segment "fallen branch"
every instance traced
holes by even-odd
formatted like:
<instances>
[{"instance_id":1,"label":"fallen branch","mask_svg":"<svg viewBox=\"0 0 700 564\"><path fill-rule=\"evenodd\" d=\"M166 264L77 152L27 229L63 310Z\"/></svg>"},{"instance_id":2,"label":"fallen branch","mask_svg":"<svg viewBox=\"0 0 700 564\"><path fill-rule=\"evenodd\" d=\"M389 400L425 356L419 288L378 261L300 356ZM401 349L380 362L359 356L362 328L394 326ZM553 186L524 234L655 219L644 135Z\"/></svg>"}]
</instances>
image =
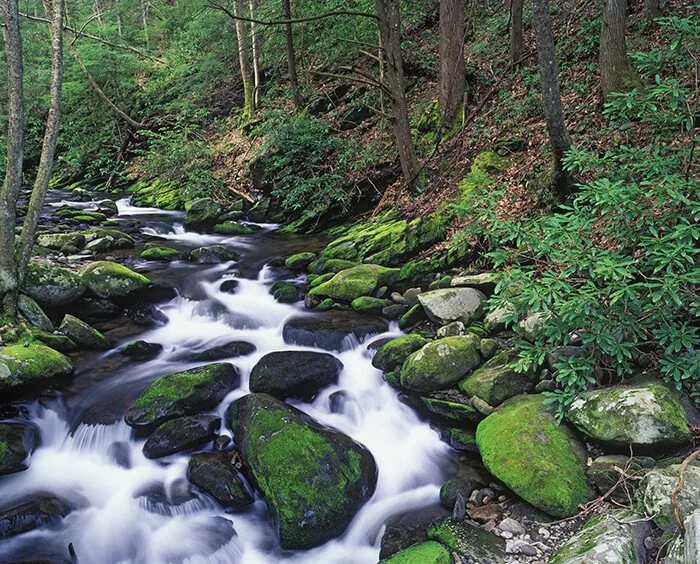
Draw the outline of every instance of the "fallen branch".
<instances>
[{"instance_id":1,"label":"fallen branch","mask_svg":"<svg viewBox=\"0 0 700 564\"><path fill-rule=\"evenodd\" d=\"M680 467L678 483L672 494L671 499L674 509L674 516L678 524L680 530L684 529L680 514L680 508L677 497L683 487L685 480L685 473L688 466L692 461L700 455L700 449L690 454L682 463Z\"/></svg>"},{"instance_id":2,"label":"fallen branch","mask_svg":"<svg viewBox=\"0 0 700 564\"><path fill-rule=\"evenodd\" d=\"M377 16L371 13L349 10L338 10L301 18L276 20L262 20L236 15L224 5L211 0L207 3L214 9L221 11L227 15L232 19L245 22L266 26L275 26L309 22L342 15L364 17L376 20Z\"/></svg>"}]
</instances>

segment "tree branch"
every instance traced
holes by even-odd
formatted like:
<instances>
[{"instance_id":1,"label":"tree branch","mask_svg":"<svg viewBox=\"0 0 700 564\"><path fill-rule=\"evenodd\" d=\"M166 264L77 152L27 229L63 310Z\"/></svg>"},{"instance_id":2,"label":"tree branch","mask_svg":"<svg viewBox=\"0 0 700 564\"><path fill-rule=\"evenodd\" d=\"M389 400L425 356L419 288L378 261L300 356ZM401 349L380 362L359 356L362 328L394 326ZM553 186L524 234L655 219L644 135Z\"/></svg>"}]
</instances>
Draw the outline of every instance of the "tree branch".
<instances>
[{"instance_id":1,"label":"tree branch","mask_svg":"<svg viewBox=\"0 0 700 564\"><path fill-rule=\"evenodd\" d=\"M303 18L275 20L262 20L236 15L224 5L213 0L209 0L208 4L213 8L223 12L232 19L265 26L274 26L308 22L342 15L364 17L376 20L377 18L375 14L364 12L349 10L338 10L315 15Z\"/></svg>"}]
</instances>

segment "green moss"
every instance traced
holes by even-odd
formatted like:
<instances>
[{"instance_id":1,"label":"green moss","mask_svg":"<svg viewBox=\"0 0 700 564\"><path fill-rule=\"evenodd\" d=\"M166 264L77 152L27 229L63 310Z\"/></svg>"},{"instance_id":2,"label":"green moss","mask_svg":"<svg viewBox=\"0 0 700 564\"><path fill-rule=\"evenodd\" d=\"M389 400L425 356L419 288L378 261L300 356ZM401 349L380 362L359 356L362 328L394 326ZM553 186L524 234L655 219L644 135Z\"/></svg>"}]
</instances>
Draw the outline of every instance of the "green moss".
<instances>
[{"instance_id":1,"label":"green moss","mask_svg":"<svg viewBox=\"0 0 700 564\"><path fill-rule=\"evenodd\" d=\"M314 275L313 279L310 277L313 275L309 275L309 281L310 283L308 287L313 288L322 284L333 278L335 276L334 272L321 275Z\"/></svg>"},{"instance_id":2,"label":"green moss","mask_svg":"<svg viewBox=\"0 0 700 564\"><path fill-rule=\"evenodd\" d=\"M432 541L426 541L412 546L398 553L387 559L381 561L382 564L452 564L453 560L448 550L442 544Z\"/></svg>"},{"instance_id":3,"label":"green moss","mask_svg":"<svg viewBox=\"0 0 700 564\"><path fill-rule=\"evenodd\" d=\"M372 294L376 288L394 283L398 277L399 270L394 268L387 268L374 264L362 264L339 272L326 282L316 286L309 291L310 295L323 298L331 298L338 301L351 302L356 298Z\"/></svg>"},{"instance_id":4,"label":"green moss","mask_svg":"<svg viewBox=\"0 0 700 564\"><path fill-rule=\"evenodd\" d=\"M309 273L320 274L327 274L329 273L334 274L357 265L357 263L355 262L342 259L331 259L324 258L311 262L308 266Z\"/></svg>"},{"instance_id":5,"label":"green moss","mask_svg":"<svg viewBox=\"0 0 700 564\"><path fill-rule=\"evenodd\" d=\"M172 248L166 247L155 246L144 250L140 255L140 257L146 260L164 260L166 261L175 257L181 253L177 250Z\"/></svg>"},{"instance_id":6,"label":"green moss","mask_svg":"<svg viewBox=\"0 0 700 564\"><path fill-rule=\"evenodd\" d=\"M285 261L285 266L290 269L296 271L301 271L306 269L309 265L316 257L315 253L309 252L302 252L289 256Z\"/></svg>"},{"instance_id":7,"label":"green moss","mask_svg":"<svg viewBox=\"0 0 700 564\"><path fill-rule=\"evenodd\" d=\"M473 197L478 197L478 193L488 188L494 181L492 176L492 172L497 172L502 170L508 165L508 161L493 151L488 151L478 154L473 162L469 173L460 183L461 197L464 202Z\"/></svg>"},{"instance_id":8,"label":"green moss","mask_svg":"<svg viewBox=\"0 0 700 564\"><path fill-rule=\"evenodd\" d=\"M141 395L134 403L132 407L139 408L144 408L157 401L165 401L169 402L176 401L185 396L191 395L201 385L207 383L211 377L209 370L201 372L191 372L170 374L159 378L152 383Z\"/></svg>"},{"instance_id":9,"label":"green moss","mask_svg":"<svg viewBox=\"0 0 700 564\"><path fill-rule=\"evenodd\" d=\"M421 348L427 343L426 339L416 333L412 333L391 340L380 347L373 358L372 363L376 368L387 371L395 368L401 366L409 355Z\"/></svg>"},{"instance_id":10,"label":"green moss","mask_svg":"<svg viewBox=\"0 0 700 564\"><path fill-rule=\"evenodd\" d=\"M537 379L536 371L516 372L515 367L518 355L517 351L503 351L458 383L458 387L465 394L470 397L476 396L493 406L498 405L508 398L530 391L534 386Z\"/></svg>"},{"instance_id":11,"label":"green moss","mask_svg":"<svg viewBox=\"0 0 700 564\"><path fill-rule=\"evenodd\" d=\"M468 562L486 562L495 563L504 561L505 551L505 542L493 534L463 521L459 522L446 518L442 518L433 523L428 530L427 535L430 540L439 542L461 556Z\"/></svg>"},{"instance_id":12,"label":"green moss","mask_svg":"<svg viewBox=\"0 0 700 564\"><path fill-rule=\"evenodd\" d=\"M213 231L218 234L229 235L241 235L253 233L253 230L249 227L241 224L234 221L225 221L225 222L218 224L214 226Z\"/></svg>"},{"instance_id":13,"label":"green moss","mask_svg":"<svg viewBox=\"0 0 700 564\"><path fill-rule=\"evenodd\" d=\"M120 264L106 261L100 261L89 264L80 270L80 274L83 281L92 292L98 296L109 299L110 298L124 296L135 290L143 287L149 284L150 280L146 277Z\"/></svg>"},{"instance_id":14,"label":"green moss","mask_svg":"<svg viewBox=\"0 0 700 564\"><path fill-rule=\"evenodd\" d=\"M445 400L428 397L421 397L422 401L430 412L449 420L460 422L476 422L482 419L480 415L471 405Z\"/></svg>"},{"instance_id":15,"label":"green moss","mask_svg":"<svg viewBox=\"0 0 700 564\"><path fill-rule=\"evenodd\" d=\"M129 191L133 194L133 201L136 206L155 207L168 210L184 209L186 201L185 192L179 184L156 179L157 180L140 180L136 182L129 187Z\"/></svg>"},{"instance_id":16,"label":"green moss","mask_svg":"<svg viewBox=\"0 0 700 564\"><path fill-rule=\"evenodd\" d=\"M58 352L42 344L26 342L0 348L0 391L6 389L56 377L69 375L72 371L73 365L69 358Z\"/></svg>"},{"instance_id":17,"label":"green moss","mask_svg":"<svg viewBox=\"0 0 700 564\"><path fill-rule=\"evenodd\" d=\"M368 296L363 296L352 300L351 305L352 309L360 313L375 314L381 314L383 308L390 306L393 304L392 300L376 298Z\"/></svg>"},{"instance_id":18,"label":"green moss","mask_svg":"<svg viewBox=\"0 0 700 564\"><path fill-rule=\"evenodd\" d=\"M452 277L448 275L444 275L430 283L429 288L431 290L449 288L451 283Z\"/></svg>"}]
</instances>

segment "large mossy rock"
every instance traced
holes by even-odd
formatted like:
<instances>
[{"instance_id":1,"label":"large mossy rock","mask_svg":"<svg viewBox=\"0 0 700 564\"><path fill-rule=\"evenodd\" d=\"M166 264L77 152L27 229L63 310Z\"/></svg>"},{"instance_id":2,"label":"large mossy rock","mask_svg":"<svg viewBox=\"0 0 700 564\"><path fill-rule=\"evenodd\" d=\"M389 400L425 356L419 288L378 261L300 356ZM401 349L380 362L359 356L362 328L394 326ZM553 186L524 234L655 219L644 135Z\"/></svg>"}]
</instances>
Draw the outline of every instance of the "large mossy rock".
<instances>
[{"instance_id":1,"label":"large mossy rock","mask_svg":"<svg viewBox=\"0 0 700 564\"><path fill-rule=\"evenodd\" d=\"M301 271L305 270L308 266L316 257L315 253L309 252L303 252L292 255L285 260L285 266L289 269L295 271Z\"/></svg>"},{"instance_id":2,"label":"large mossy rock","mask_svg":"<svg viewBox=\"0 0 700 564\"><path fill-rule=\"evenodd\" d=\"M283 403L268 394L250 394L237 400L230 406L228 414L233 432L245 466L249 470L256 485L274 512L281 547L285 549L306 549L318 546L342 534L358 510L374 493L377 480L377 468L371 453L363 446L336 430L323 425L299 410Z\"/></svg>"},{"instance_id":3,"label":"large mossy rock","mask_svg":"<svg viewBox=\"0 0 700 564\"><path fill-rule=\"evenodd\" d=\"M334 300L349 303L359 297L371 295L378 287L391 285L398 279L399 269L385 267L374 264L361 264L338 272L334 277L310 290L310 295L320 298L330 298Z\"/></svg>"},{"instance_id":4,"label":"large mossy rock","mask_svg":"<svg viewBox=\"0 0 700 564\"><path fill-rule=\"evenodd\" d=\"M632 385L591 391L581 394L571 405L567 413L568 420L586 435L604 444L619 447L641 447L674 446L689 444L692 438L686 411L683 406L680 394L670 388L659 380L648 380Z\"/></svg>"},{"instance_id":5,"label":"large mossy rock","mask_svg":"<svg viewBox=\"0 0 700 564\"><path fill-rule=\"evenodd\" d=\"M200 416L187 416L169 420L158 427L151 435L143 446L143 453L148 458L159 458L202 446L214 440L215 434L221 423L221 418L210 415L202 415Z\"/></svg>"},{"instance_id":6,"label":"large mossy rock","mask_svg":"<svg viewBox=\"0 0 700 564\"><path fill-rule=\"evenodd\" d=\"M253 233L253 229L247 226L242 224L235 221L227 221L220 223L216 224L213 229L214 233L225 235L242 235L249 234Z\"/></svg>"},{"instance_id":7,"label":"large mossy rock","mask_svg":"<svg viewBox=\"0 0 700 564\"><path fill-rule=\"evenodd\" d=\"M552 554L548 564L640 564L646 561L646 550L644 546L644 540L650 529L649 523L637 515L628 510L618 510L610 513L594 517L588 521L581 531L569 539Z\"/></svg>"},{"instance_id":8,"label":"large mossy rock","mask_svg":"<svg viewBox=\"0 0 700 564\"><path fill-rule=\"evenodd\" d=\"M39 246L54 250L59 250L67 246L76 247L74 248L82 249L86 242L86 237L81 233L42 233L37 236L36 242Z\"/></svg>"},{"instance_id":9,"label":"large mossy rock","mask_svg":"<svg viewBox=\"0 0 700 564\"><path fill-rule=\"evenodd\" d=\"M401 368L400 383L406 389L417 392L426 393L451 387L477 367L481 361L479 350L479 339L472 335L447 337L432 341L408 357Z\"/></svg>"},{"instance_id":10,"label":"large mossy rock","mask_svg":"<svg viewBox=\"0 0 700 564\"><path fill-rule=\"evenodd\" d=\"M222 211L221 207L216 201L211 198L200 198L191 202L184 219L184 227L192 229L211 229L215 224Z\"/></svg>"},{"instance_id":11,"label":"large mossy rock","mask_svg":"<svg viewBox=\"0 0 700 564\"><path fill-rule=\"evenodd\" d=\"M440 543L433 541L427 541L411 546L380 562L380 564L452 564L453 560L449 551Z\"/></svg>"},{"instance_id":12,"label":"large mossy rock","mask_svg":"<svg viewBox=\"0 0 700 564\"><path fill-rule=\"evenodd\" d=\"M72 373L73 367L71 360L55 350L40 344L33 343L27 346L20 344L4 347L0 347L0 391L42 382L53 379L67 376Z\"/></svg>"},{"instance_id":13,"label":"large mossy rock","mask_svg":"<svg viewBox=\"0 0 700 564\"><path fill-rule=\"evenodd\" d=\"M188 480L203 491L211 495L223 506L239 512L253 503L254 499L248 491L235 466L232 461L232 451L224 453L201 453L191 456L188 466L187 473Z\"/></svg>"},{"instance_id":14,"label":"large mossy rock","mask_svg":"<svg viewBox=\"0 0 700 564\"><path fill-rule=\"evenodd\" d=\"M99 250L104 251L111 250L128 249L135 246L135 240L129 235L119 230L94 228L82 232L86 239L88 245L93 245L93 250ZM98 241L103 241L97 248L94 244Z\"/></svg>"},{"instance_id":15,"label":"large mossy rock","mask_svg":"<svg viewBox=\"0 0 700 564\"><path fill-rule=\"evenodd\" d=\"M154 381L139 397L128 410L125 416L126 423L137 429L148 429L174 418L195 414L215 408L226 395L240 384L240 375L236 367L228 363L217 363L163 376Z\"/></svg>"},{"instance_id":16,"label":"large mossy rock","mask_svg":"<svg viewBox=\"0 0 700 564\"><path fill-rule=\"evenodd\" d=\"M59 327L58 331L69 338L78 345L87 349L106 350L111 348L111 341L100 332L81 320L67 313L63 319Z\"/></svg>"},{"instance_id":17,"label":"large mossy rock","mask_svg":"<svg viewBox=\"0 0 700 564\"><path fill-rule=\"evenodd\" d=\"M384 371L390 371L402 365L410 354L420 349L428 343L420 334L413 333L396 338L382 345L371 360L374 367Z\"/></svg>"},{"instance_id":18,"label":"large mossy rock","mask_svg":"<svg viewBox=\"0 0 700 564\"><path fill-rule=\"evenodd\" d=\"M39 437L36 428L32 425L17 423L8 423L0 422L0 475L9 474L25 470L29 467L29 457L37 445Z\"/></svg>"},{"instance_id":19,"label":"large mossy rock","mask_svg":"<svg viewBox=\"0 0 700 564\"><path fill-rule=\"evenodd\" d=\"M430 540L439 542L456 553L467 562L487 562L491 564L497 564L505 562L505 541L494 534L472 525L465 521L459 522L448 518L438 520L432 524L427 533Z\"/></svg>"},{"instance_id":20,"label":"large mossy rock","mask_svg":"<svg viewBox=\"0 0 700 564\"><path fill-rule=\"evenodd\" d=\"M69 304L79 299L85 291L86 287L84 281L73 272L47 263L36 261L31 261L28 266L26 276L22 290L44 307L53 308Z\"/></svg>"},{"instance_id":21,"label":"large mossy rock","mask_svg":"<svg viewBox=\"0 0 700 564\"><path fill-rule=\"evenodd\" d=\"M18 301L18 308L20 313L34 326L43 331L51 333L54 329L53 323L51 321L36 301L27 295L20 294Z\"/></svg>"},{"instance_id":22,"label":"large mossy rock","mask_svg":"<svg viewBox=\"0 0 700 564\"><path fill-rule=\"evenodd\" d=\"M81 278L91 292L99 297L107 299L121 298L128 295L149 285L150 281L147 277L133 271L127 267L120 264L106 261L98 261L85 266L80 271Z\"/></svg>"},{"instance_id":23,"label":"large mossy rock","mask_svg":"<svg viewBox=\"0 0 700 564\"><path fill-rule=\"evenodd\" d=\"M250 375L250 391L255 392L268 393L280 399L284 399L291 396L305 398L312 397L324 387L338 382L338 378L343 368L343 364L334 356L330 354L311 351L280 351L270 353L264 356L260 360L253 368Z\"/></svg>"},{"instance_id":24,"label":"large mossy rock","mask_svg":"<svg viewBox=\"0 0 700 564\"><path fill-rule=\"evenodd\" d=\"M544 397L540 395L526 395L509 399L477 426L476 440L484 464L488 470L514 492L535 507L551 515L561 518L576 514L578 505L588 501L593 497L587 481L585 450L564 425L559 425L544 403Z\"/></svg>"},{"instance_id":25,"label":"large mossy rock","mask_svg":"<svg viewBox=\"0 0 700 564\"><path fill-rule=\"evenodd\" d=\"M517 351L503 351L487 362L464 379L459 382L459 389L469 397L477 396L492 406L496 406L511 397L531 391L536 383L537 375L533 369L525 372L517 372L515 368L516 360L518 355Z\"/></svg>"},{"instance_id":26,"label":"large mossy rock","mask_svg":"<svg viewBox=\"0 0 700 564\"><path fill-rule=\"evenodd\" d=\"M668 531L675 531L678 527L674 512L675 508L672 499L674 492L679 484L681 464L674 464L664 468L660 468L649 471L640 482L638 489L641 506L648 516L654 516L654 522L662 529ZM679 516L682 522L700 506L700 464L696 462L687 466L683 474L683 483L676 495Z\"/></svg>"},{"instance_id":27,"label":"large mossy rock","mask_svg":"<svg viewBox=\"0 0 700 564\"><path fill-rule=\"evenodd\" d=\"M486 296L481 292L472 288L446 288L429 291L418 295L419 302L423 307L429 319L440 326L456 321L460 321L466 325L481 317Z\"/></svg>"},{"instance_id":28,"label":"large mossy rock","mask_svg":"<svg viewBox=\"0 0 700 564\"><path fill-rule=\"evenodd\" d=\"M217 264L223 262L228 262L236 260L239 258L239 254L234 250L223 245L212 245L197 248L190 251L187 257L188 260L199 264Z\"/></svg>"},{"instance_id":29,"label":"large mossy rock","mask_svg":"<svg viewBox=\"0 0 700 564\"><path fill-rule=\"evenodd\" d=\"M355 341L361 341L368 336L385 332L388 328L388 323L382 319L359 314L352 312L328 312L322 315L292 317L287 321L283 329L283 338L285 343L303 346L316 347L332 351L339 350L355 345Z\"/></svg>"}]
</instances>

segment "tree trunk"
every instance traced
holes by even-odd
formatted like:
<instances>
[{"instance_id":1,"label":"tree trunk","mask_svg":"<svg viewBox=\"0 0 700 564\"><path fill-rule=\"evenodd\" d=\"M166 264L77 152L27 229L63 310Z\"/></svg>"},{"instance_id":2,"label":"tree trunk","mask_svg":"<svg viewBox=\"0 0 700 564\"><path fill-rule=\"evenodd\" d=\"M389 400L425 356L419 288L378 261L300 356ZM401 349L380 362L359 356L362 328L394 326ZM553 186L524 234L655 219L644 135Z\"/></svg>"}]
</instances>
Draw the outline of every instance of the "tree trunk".
<instances>
[{"instance_id":1,"label":"tree trunk","mask_svg":"<svg viewBox=\"0 0 700 564\"><path fill-rule=\"evenodd\" d=\"M285 23L286 52L289 80L294 102L297 107L301 106L302 102L299 90L294 43L292 27L292 23ZM291 5L290 0L282 0L283 16L285 20L292 20Z\"/></svg>"},{"instance_id":2,"label":"tree trunk","mask_svg":"<svg viewBox=\"0 0 700 564\"><path fill-rule=\"evenodd\" d=\"M599 63L601 78L602 97L605 102L611 92L622 90L629 71L625 36L626 28L627 10L625 0L606 0L602 18L599 53Z\"/></svg>"},{"instance_id":3,"label":"tree trunk","mask_svg":"<svg viewBox=\"0 0 700 564\"><path fill-rule=\"evenodd\" d=\"M457 119L462 109L466 77L466 71L463 51L465 35L465 22L466 0L441 0L439 21L440 105L443 126L450 128Z\"/></svg>"},{"instance_id":4,"label":"tree trunk","mask_svg":"<svg viewBox=\"0 0 700 564\"><path fill-rule=\"evenodd\" d=\"M22 284L31 255L41 211L47 191L53 168L61 115L62 93L62 85L64 65L63 54L63 0L47 0L45 5L46 17L51 20L50 29L52 41L52 62L50 92L50 104L38 170L28 206L28 210L24 222L17 255L17 266L20 285Z\"/></svg>"},{"instance_id":5,"label":"tree trunk","mask_svg":"<svg viewBox=\"0 0 700 564\"><path fill-rule=\"evenodd\" d=\"M243 121L252 118L255 109L254 102L254 90L253 75L251 67L251 53L250 38L248 32L246 22L236 18L235 23L237 37L239 56L239 61L244 92ZM245 0L234 0L234 15L239 18L245 15Z\"/></svg>"},{"instance_id":6,"label":"tree trunk","mask_svg":"<svg viewBox=\"0 0 700 564\"><path fill-rule=\"evenodd\" d=\"M250 22L251 34L252 56L254 83L254 107L258 107L259 103L260 92L262 85L262 80L260 66L261 50L261 44L259 35L257 31L255 22ZM249 5L251 19L256 19L258 0L250 0Z\"/></svg>"},{"instance_id":7,"label":"tree trunk","mask_svg":"<svg viewBox=\"0 0 700 564\"><path fill-rule=\"evenodd\" d=\"M644 0L643 7L643 15L645 19L650 20L659 17L661 14L660 0Z\"/></svg>"},{"instance_id":8,"label":"tree trunk","mask_svg":"<svg viewBox=\"0 0 700 564\"><path fill-rule=\"evenodd\" d=\"M510 42L510 60L511 64L515 64L522 59L524 49L523 36L523 0L511 0L511 19Z\"/></svg>"},{"instance_id":9,"label":"tree trunk","mask_svg":"<svg viewBox=\"0 0 700 564\"><path fill-rule=\"evenodd\" d=\"M18 0L3 0L0 4L0 13L3 17L4 23L2 29L7 72L8 120L7 145L7 165L5 178L0 193L0 306L2 314L15 318L17 309L17 292L19 285L18 273L14 254L15 238L16 207L21 187L23 160L23 135L24 131L22 46L19 25Z\"/></svg>"},{"instance_id":10,"label":"tree trunk","mask_svg":"<svg viewBox=\"0 0 700 564\"><path fill-rule=\"evenodd\" d=\"M391 94L391 103L393 127L404 180L410 189L417 184L419 167L411 134L407 102L405 94L405 83L402 64L400 8L398 0L375 0L378 19L378 25L385 54L385 74L387 87Z\"/></svg>"},{"instance_id":11,"label":"tree trunk","mask_svg":"<svg viewBox=\"0 0 700 564\"><path fill-rule=\"evenodd\" d=\"M533 25L535 34L543 99L543 106L549 137L555 160L555 186L559 195L564 197L569 191L570 185L568 177L562 168L562 157L571 147L571 141L565 124L558 78L558 66L556 57L555 42L549 16L549 0L533 0Z\"/></svg>"}]
</instances>

